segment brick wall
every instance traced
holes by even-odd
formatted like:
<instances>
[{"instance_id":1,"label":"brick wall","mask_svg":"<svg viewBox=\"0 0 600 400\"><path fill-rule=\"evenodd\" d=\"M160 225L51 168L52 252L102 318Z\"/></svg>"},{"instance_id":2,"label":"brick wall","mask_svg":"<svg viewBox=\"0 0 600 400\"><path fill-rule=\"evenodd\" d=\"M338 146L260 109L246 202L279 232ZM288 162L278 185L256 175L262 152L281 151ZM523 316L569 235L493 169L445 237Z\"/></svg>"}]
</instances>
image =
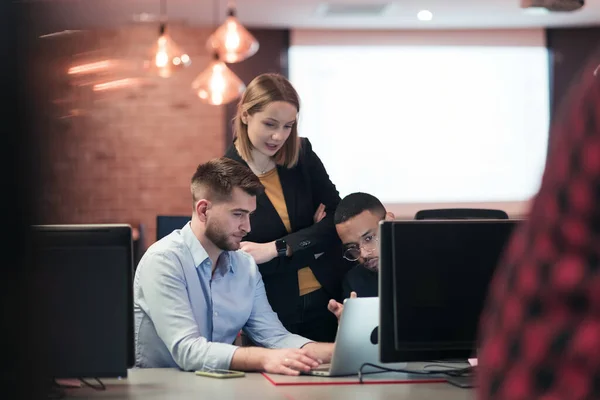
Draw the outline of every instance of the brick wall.
<instances>
[{"instance_id":1,"label":"brick wall","mask_svg":"<svg viewBox=\"0 0 600 400\"><path fill-rule=\"evenodd\" d=\"M202 104L193 94L190 85L195 76L207 66L209 58L204 46L210 30L190 27L180 24L170 24L168 29L174 39L191 57L193 65L168 79L159 78L148 81L141 87L100 94L94 93L88 88L78 88L72 85L65 73L66 65L73 60L72 54L96 50L107 56L137 60L157 37L157 25L135 25L116 30L100 30L66 38L55 38L40 40L33 56L36 60L30 85L38 98L38 106L45 116L37 126L36 137L40 150L37 156L40 181L35 187L41 201L41 223L116 223L145 224L146 245L152 244L156 235L155 220L157 214L186 215L192 212L189 190L189 180L198 164L223 154L225 145L224 128L224 108Z\"/></svg>"}]
</instances>

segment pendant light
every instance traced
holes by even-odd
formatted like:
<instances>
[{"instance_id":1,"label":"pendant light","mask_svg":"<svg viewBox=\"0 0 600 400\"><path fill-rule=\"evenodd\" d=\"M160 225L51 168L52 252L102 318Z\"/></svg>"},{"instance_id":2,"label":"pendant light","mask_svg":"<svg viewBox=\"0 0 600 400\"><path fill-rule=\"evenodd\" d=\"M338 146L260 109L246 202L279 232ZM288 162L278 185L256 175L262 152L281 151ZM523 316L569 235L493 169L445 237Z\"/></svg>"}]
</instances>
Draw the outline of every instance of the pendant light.
<instances>
[{"instance_id":1,"label":"pendant light","mask_svg":"<svg viewBox=\"0 0 600 400\"><path fill-rule=\"evenodd\" d=\"M244 84L236 74L228 68L224 61L220 57L216 51L212 53L213 59L206 69L197 76L192 83L192 88L201 101L213 105L221 105L226 104L236 99L243 93L246 88ZM218 0L215 0L214 4L215 20L215 25L218 18Z\"/></svg>"},{"instance_id":2,"label":"pendant light","mask_svg":"<svg viewBox=\"0 0 600 400\"><path fill-rule=\"evenodd\" d=\"M159 32L159 36L156 42L150 52L150 59L146 61L145 66L151 73L167 79L177 70L185 68L191 64L191 59L174 41L167 32L166 0L161 0L161 11Z\"/></svg>"},{"instance_id":3,"label":"pendant light","mask_svg":"<svg viewBox=\"0 0 600 400\"><path fill-rule=\"evenodd\" d=\"M224 23L216 29L216 30L209 38L207 42L207 47L210 52L216 52L223 61L230 63L234 63L242 61L254 55L259 50L259 43L251 33L241 24L236 15L235 1L230 0L228 4L227 13L227 17Z\"/></svg>"},{"instance_id":4,"label":"pendant light","mask_svg":"<svg viewBox=\"0 0 600 400\"><path fill-rule=\"evenodd\" d=\"M223 61L219 60L219 56L215 53L212 61L206 69L196 77L192 84L192 87L197 96L203 101L212 105L222 105L230 102L239 97L245 89L245 85L226 65Z\"/></svg>"}]
</instances>

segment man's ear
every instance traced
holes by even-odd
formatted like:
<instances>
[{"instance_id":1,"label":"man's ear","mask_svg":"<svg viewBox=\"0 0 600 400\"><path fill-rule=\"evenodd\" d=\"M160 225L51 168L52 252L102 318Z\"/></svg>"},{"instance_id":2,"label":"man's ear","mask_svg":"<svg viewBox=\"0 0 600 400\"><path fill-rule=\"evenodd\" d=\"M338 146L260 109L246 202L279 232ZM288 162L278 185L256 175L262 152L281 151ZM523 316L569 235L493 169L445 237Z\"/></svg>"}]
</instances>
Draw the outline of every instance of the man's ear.
<instances>
[{"instance_id":1,"label":"man's ear","mask_svg":"<svg viewBox=\"0 0 600 400\"><path fill-rule=\"evenodd\" d=\"M391 212L387 212L385 216L385 220L388 221L396 220L395 219L395 215Z\"/></svg>"},{"instance_id":2,"label":"man's ear","mask_svg":"<svg viewBox=\"0 0 600 400\"><path fill-rule=\"evenodd\" d=\"M197 214L200 221L205 222L206 222L207 218L207 212L211 207L211 202L205 199L201 199L196 203L195 210Z\"/></svg>"}]
</instances>

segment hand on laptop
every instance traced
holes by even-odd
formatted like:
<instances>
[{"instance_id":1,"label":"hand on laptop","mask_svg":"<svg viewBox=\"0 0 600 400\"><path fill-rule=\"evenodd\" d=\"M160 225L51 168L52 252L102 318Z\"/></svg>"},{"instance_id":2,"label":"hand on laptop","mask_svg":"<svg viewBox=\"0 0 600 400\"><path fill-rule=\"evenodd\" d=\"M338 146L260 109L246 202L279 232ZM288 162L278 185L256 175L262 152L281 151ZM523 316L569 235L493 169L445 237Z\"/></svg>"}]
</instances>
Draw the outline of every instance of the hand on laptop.
<instances>
[{"instance_id":1,"label":"hand on laptop","mask_svg":"<svg viewBox=\"0 0 600 400\"><path fill-rule=\"evenodd\" d=\"M333 355L334 343L314 342L310 342L303 346L302 349L307 349L309 358L316 359L320 363L330 363Z\"/></svg>"},{"instance_id":2,"label":"hand on laptop","mask_svg":"<svg viewBox=\"0 0 600 400\"><path fill-rule=\"evenodd\" d=\"M331 299L328 304L328 310L334 314L339 321L339 319L343 310L343 304L342 304L338 302L333 299ZM355 298L357 297L357 293L353 291L350 295L350 298Z\"/></svg>"},{"instance_id":3,"label":"hand on laptop","mask_svg":"<svg viewBox=\"0 0 600 400\"><path fill-rule=\"evenodd\" d=\"M315 354L308 349L306 349L307 344L303 349L270 349L264 356L262 365L265 372L286 375L299 375L300 371L308 371L319 366L320 364Z\"/></svg>"}]
</instances>

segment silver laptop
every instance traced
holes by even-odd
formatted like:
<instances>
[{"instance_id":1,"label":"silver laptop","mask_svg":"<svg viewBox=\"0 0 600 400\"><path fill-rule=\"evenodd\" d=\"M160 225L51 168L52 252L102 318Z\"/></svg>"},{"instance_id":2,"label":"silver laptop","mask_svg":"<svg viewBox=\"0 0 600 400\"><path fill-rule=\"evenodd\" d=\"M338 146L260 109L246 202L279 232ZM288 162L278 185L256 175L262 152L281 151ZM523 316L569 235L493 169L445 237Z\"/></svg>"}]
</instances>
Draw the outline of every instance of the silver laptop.
<instances>
[{"instance_id":1,"label":"silver laptop","mask_svg":"<svg viewBox=\"0 0 600 400\"><path fill-rule=\"evenodd\" d=\"M370 363L396 369L406 368L407 363L381 363L379 359L378 346L379 302L379 297L368 297L364 298L349 298L344 300L344 309L339 322L331 364L324 364L317 368L305 373L309 375L326 376L340 376L357 375L359 370L363 363ZM378 370L371 367L364 367L363 372Z\"/></svg>"}]
</instances>

